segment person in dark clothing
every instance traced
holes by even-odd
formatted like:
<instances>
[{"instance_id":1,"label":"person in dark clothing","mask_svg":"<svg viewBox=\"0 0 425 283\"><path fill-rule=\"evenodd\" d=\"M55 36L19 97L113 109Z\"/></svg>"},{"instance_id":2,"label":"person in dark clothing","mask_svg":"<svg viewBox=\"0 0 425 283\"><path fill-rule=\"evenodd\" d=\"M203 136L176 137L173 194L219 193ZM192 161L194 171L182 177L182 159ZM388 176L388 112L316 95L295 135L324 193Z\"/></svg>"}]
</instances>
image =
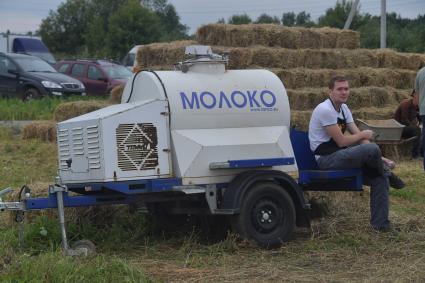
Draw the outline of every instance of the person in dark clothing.
<instances>
[{"instance_id":1,"label":"person in dark clothing","mask_svg":"<svg viewBox=\"0 0 425 283\"><path fill-rule=\"evenodd\" d=\"M394 119L401 124L405 126L402 133L402 138L407 139L407 138L416 137L416 139L414 142L412 150L412 158L414 159L420 157L421 138L422 134L419 125L419 109L418 105L419 99L419 94L414 90L413 90L410 98L403 100L397 108L394 114Z\"/></svg>"}]
</instances>

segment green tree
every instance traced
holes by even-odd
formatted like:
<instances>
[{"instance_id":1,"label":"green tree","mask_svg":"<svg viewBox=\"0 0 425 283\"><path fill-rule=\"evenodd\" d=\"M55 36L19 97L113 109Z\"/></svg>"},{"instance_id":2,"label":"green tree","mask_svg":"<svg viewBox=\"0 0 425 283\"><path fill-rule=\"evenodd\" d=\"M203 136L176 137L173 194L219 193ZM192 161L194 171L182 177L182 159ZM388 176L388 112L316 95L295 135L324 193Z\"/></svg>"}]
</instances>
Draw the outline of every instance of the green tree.
<instances>
[{"instance_id":1,"label":"green tree","mask_svg":"<svg viewBox=\"0 0 425 283\"><path fill-rule=\"evenodd\" d=\"M228 23L231 24L239 25L242 24L248 24L252 23L252 21L250 17L246 14L243 14L239 15L233 15L229 18Z\"/></svg>"},{"instance_id":2,"label":"green tree","mask_svg":"<svg viewBox=\"0 0 425 283\"><path fill-rule=\"evenodd\" d=\"M344 0L338 0L335 7L327 9L324 16L319 17L318 24L320 26L326 26L338 28L343 28L347 19L352 6L352 2ZM350 28L356 30L368 20L365 17L365 15L360 15L358 6L353 19Z\"/></svg>"},{"instance_id":3,"label":"green tree","mask_svg":"<svg viewBox=\"0 0 425 283\"><path fill-rule=\"evenodd\" d=\"M296 16L294 12L287 12L282 15L282 20L281 18L282 25L286 26L291 27L295 25L295 20Z\"/></svg>"},{"instance_id":4,"label":"green tree","mask_svg":"<svg viewBox=\"0 0 425 283\"><path fill-rule=\"evenodd\" d=\"M106 49L101 47L106 46L106 40L108 32L109 20L112 14L116 11L128 1L126 0L90 0L89 5L88 11L89 21L87 29L83 35L87 49L88 53L92 56L101 58L106 56Z\"/></svg>"},{"instance_id":5,"label":"green tree","mask_svg":"<svg viewBox=\"0 0 425 283\"><path fill-rule=\"evenodd\" d=\"M51 50L53 52L64 52L70 54L78 53L85 45L83 34L87 30L88 22L88 0L68 0L68 1L60 5L56 12L50 11L49 15L44 19L43 19L38 32L44 41Z\"/></svg>"},{"instance_id":6,"label":"green tree","mask_svg":"<svg viewBox=\"0 0 425 283\"><path fill-rule=\"evenodd\" d=\"M296 15L295 21L295 25L298 26L310 27L315 25L315 24L311 19L311 18L310 14L309 14L304 11L302 11Z\"/></svg>"},{"instance_id":7,"label":"green tree","mask_svg":"<svg viewBox=\"0 0 425 283\"><path fill-rule=\"evenodd\" d=\"M141 6L137 0L129 0L126 4L120 7L115 13L111 15L108 27L108 32L106 40L106 50L108 55L114 58L118 59L127 53L131 46L135 44L145 44L157 41L160 39L162 30L161 23L157 15L151 10Z\"/></svg>"},{"instance_id":8,"label":"green tree","mask_svg":"<svg viewBox=\"0 0 425 283\"><path fill-rule=\"evenodd\" d=\"M142 0L141 3L144 7L148 8L156 13L160 19L162 27L162 32L161 41L170 41L180 39L184 39L188 37L187 33L188 27L180 22L180 18L172 4L167 3L167 0Z\"/></svg>"},{"instance_id":9,"label":"green tree","mask_svg":"<svg viewBox=\"0 0 425 283\"><path fill-rule=\"evenodd\" d=\"M257 19L255 23L264 24L280 24L280 20L275 16L273 16L273 17L269 15L264 13L265 14L261 14Z\"/></svg>"}]
</instances>

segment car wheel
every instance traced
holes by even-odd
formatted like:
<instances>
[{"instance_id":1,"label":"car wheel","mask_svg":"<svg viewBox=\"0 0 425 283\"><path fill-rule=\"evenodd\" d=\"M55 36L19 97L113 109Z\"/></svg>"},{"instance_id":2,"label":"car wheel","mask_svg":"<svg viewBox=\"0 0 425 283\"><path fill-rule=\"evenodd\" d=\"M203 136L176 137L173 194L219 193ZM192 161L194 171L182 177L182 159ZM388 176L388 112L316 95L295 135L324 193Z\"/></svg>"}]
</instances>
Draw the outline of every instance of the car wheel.
<instances>
[{"instance_id":1,"label":"car wheel","mask_svg":"<svg viewBox=\"0 0 425 283\"><path fill-rule=\"evenodd\" d=\"M31 100L40 98L41 96L40 92L35 88L31 87L27 88L24 91L22 98L23 101L29 101Z\"/></svg>"},{"instance_id":2,"label":"car wheel","mask_svg":"<svg viewBox=\"0 0 425 283\"><path fill-rule=\"evenodd\" d=\"M232 225L242 238L254 242L260 246L266 248L275 248L280 246L283 242L287 241L295 228L296 216L295 208L292 199L289 195L282 187L275 183L271 182L262 182L256 184L247 191L246 195L242 201L239 214L232 219Z\"/></svg>"}]
</instances>

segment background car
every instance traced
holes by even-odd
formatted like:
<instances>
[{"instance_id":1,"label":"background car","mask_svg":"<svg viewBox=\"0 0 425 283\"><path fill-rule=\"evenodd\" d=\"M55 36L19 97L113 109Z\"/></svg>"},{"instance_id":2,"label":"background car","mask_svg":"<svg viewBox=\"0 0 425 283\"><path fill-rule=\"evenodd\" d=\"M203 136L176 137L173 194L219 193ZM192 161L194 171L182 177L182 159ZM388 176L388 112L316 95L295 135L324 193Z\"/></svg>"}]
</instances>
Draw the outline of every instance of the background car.
<instances>
[{"instance_id":1,"label":"background car","mask_svg":"<svg viewBox=\"0 0 425 283\"><path fill-rule=\"evenodd\" d=\"M128 69L131 71L134 71L136 56L137 50L143 45L135 45L127 54L122 60L122 64Z\"/></svg>"},{"instance_id":2,"label":"background car","mask_svg":"<svg viewBox=\"0 0 425 283\"><path fill-rule=\"evenodd\" d=\"M133 73L123 66L106 60L91 60L85 59L83 60L66 60L58 62L55 66L58 71L62 73L67 74L81 81L85 85L88 95L107 95L115 86L126 83L128 79Z\"/></svg>"},{"instance_id":3,"label":"background car","mask_svg":"<svg viewBox=\"0 0 425 283\"><path fill-rule=\"evenodd\" d=\"M79 81L66 75L59 73L50 65L45 61L35 56L12 53L0 53L0 96L7 97L19 97L25 100L36 98L46 95L60 96L71 95L84 95L86 94L84 85Z\"/></svg>"}]
</instances>

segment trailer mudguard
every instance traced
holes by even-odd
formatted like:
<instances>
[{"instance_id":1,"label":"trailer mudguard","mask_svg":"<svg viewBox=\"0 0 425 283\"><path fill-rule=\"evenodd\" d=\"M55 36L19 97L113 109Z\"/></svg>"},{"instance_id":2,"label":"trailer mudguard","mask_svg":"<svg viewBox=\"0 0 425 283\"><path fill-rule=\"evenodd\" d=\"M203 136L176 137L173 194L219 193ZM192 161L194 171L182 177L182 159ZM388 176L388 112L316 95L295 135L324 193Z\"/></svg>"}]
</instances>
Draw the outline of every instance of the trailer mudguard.
<instances>
[{"instance_id":1,"label":"trailer mudguard","mask_svg":"<svg viewBox=\"0 0 425 283\"><path fill-rule=\"evenodd\" d=\"M220 209L231 209L238 212L245 195L255 182L268 181L272 180L279 184L285 190L289 193L295 205L297 217L296 222L297 226L302 227L310 227L310 222L307 211L310 207L308 203L305 201L303 193L294 179L284 172L272 170L249 170L240 174L233 179L226 188L223 197L223 201Z\"/></svg>"}]
</instances>

